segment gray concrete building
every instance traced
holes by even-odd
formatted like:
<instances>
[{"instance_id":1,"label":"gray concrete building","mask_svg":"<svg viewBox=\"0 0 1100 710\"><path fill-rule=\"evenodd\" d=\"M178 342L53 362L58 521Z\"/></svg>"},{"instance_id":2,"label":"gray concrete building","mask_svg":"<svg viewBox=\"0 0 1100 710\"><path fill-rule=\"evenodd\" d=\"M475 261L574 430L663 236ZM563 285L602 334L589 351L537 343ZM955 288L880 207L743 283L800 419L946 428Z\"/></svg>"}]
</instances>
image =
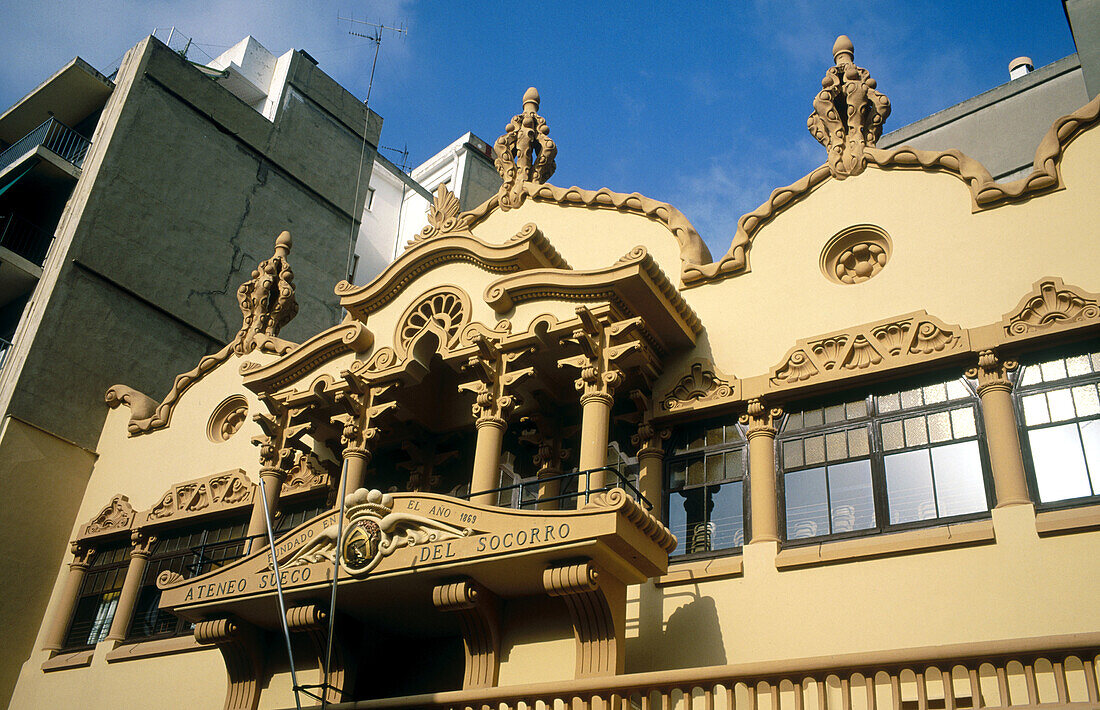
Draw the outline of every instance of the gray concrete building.
<instances>
[{"instance_id":1,"label":"gray concrete building","mask_svg":"<svg viewBox=\"0 0 1100 710\"><path fill-rule=\"evenodd\" d=\"M5 652L0 667L0 704L6 704L22 658L26 658L56 574L53 564L67 543L68 527L37 519L27 503L48 490L56 502L58 519L71 519L83 493L105 414L104 391L122 381L159 401L172 385L164 373L185 372L233 338L241 321L235 290L273 250L276 236L284 229L292 232L299 315L281 336L296 341L336 323L341 316L331 285L344 278L382 121L299 50L275 57L249 37L207 66L196 65L151 36L130 50L110 80L77 58L0 115L0 483L0 519L12 536L0 563L4 603L0 605L0 628L5 629Z\"/></svg>"},{"instance_id":2,"label":"gray concrete building","mask_svg":"<svg viewBox=\"0 0 1100 710\"><path fill-rule=\"evenodd\" d=\"M1063 0L1063 6L1078 52L1035 70L1028 57L1019 57L1006 66L1007 82L983 93L886 134L878 142L878 147L889 148L905 145L928 150L957 149L981 162L998 181L1010 181L1027 175L1031 169L1036 148L1042 138L1055 120L1078 109L1100 92L1100 3L1095 0Z\"/></svg>"}]
</instances>

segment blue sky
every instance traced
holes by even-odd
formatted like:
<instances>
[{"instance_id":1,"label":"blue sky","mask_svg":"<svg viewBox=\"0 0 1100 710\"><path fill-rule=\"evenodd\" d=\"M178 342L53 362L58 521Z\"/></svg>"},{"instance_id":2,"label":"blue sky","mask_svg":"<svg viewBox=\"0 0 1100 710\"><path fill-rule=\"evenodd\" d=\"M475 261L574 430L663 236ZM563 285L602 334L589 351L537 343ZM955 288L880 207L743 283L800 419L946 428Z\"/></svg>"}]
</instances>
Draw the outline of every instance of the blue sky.
<instances>
[{"instance_id":1,"label":"blue sky","mask_svg":"<svg viewBox=\"0 0 1100 710\"><path fill-rule=\"evenodd\" d=\"M8 106L76 54L107 73L116 66L123 52L157 27L174 26L197 45L190 58L203 61L250 33L276 55L292 48L308 50L328 73L362 99L366 94L373 45L349 35L350 23L337 21L338 14L408 27L408 36L385 35L370 105L384 118L382 145L408 148L415 166L469 129L492 144L519 106L529 84L541 90L543 114L559 149L553 184L636 192L675 204L691 219L716 254L726 250L738 216L758 206L775 187L790 183L824 161L824 151L807 132L805 122L838 33L848 33L856 48L856 63L869 69L893 104L888 131L1006 82L1008 60L1026 54L1040 67L1074 52L1074 45L1058 0L937 2L765 2L418 2L407 0L332 3L271 0L266 2L109 0L97 2L3 2L0 16L0 106Z\"/></svg>"}]
</instances>

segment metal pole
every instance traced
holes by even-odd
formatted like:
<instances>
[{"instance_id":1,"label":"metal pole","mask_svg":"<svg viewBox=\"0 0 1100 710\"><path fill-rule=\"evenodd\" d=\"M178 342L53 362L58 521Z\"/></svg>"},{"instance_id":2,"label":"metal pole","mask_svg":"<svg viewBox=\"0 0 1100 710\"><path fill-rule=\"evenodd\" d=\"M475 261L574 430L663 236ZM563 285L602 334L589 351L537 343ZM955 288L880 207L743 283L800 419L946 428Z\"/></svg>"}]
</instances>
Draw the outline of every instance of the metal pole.
<instances>
[{"instance_id":1,"label":"metal pole","mask_svg":"<svg viewBox=\"0 0 1100 710\"><path fill-rule=\"evenodd\" d=\"M340 546L342 542L347 472L347 460L345 456L342 464L341 479L338 496L339 500L336 547L334 555L334 569L329 611L329 623L322 690L322 699L321 706L322 710L327 707L327 690L329 686L329 679L332 653L336 607L337 586L341 553Z\"/></svg>"},{"instance_id":2,"label":"metal pole","mask_svg":"<svg viewBox=\"0 0 1100 710\"><path fill-rule=\"evenodd\" d=\"M301 710L299 695L299 690L290 639L279 569L275 549L271 517L266 498L266 491L262 474L259 481L262 507L264 512L266 530L270 547L270 552L274 574L281 620L288 652L288 657L292 679L292 686L294 691L296 708Z\"/></svg>"}]
</instances>

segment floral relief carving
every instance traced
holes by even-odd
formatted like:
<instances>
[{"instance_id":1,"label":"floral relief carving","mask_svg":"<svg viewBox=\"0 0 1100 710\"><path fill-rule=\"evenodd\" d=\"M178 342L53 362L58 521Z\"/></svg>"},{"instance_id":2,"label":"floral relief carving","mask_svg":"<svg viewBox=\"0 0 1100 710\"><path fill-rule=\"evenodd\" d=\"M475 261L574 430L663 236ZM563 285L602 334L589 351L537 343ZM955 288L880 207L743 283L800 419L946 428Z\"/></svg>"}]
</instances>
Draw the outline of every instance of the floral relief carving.
<instances>
[{"instance_id":1,"label":"floral relief carving","mask_svg":"<svg viewBox=\"0 0 1100 710\"><path fill-rule=\"evenodd\" d=\"M500 208L504 210L520 207L526 196L524 182L544 183L553 175L555 168L556 145L549 137L549 128L544 118L537 113L540 105L540 97L536 88L530 87L523 96L523 111L512 118L494 145L495 166L503 181L498 194Z\"/></svg>"},{"instance_id":2,"label":"floral relief carving","mask_svg":"<svg viewBox=\"0 0 1100 710\"><path fill-rule=\"evenodd\" d=\"M1017 307L1013 314L1007 318L1007 323L1004 328L1008 337L1019 336L1069 323L1100 319L1100 307L1096 298L1091 298L1076 288L1065 286L1061 279L1053 278L1043 280L1036 284L1033 294L1026 297Z\"/></svg>"},{"instance_id":3,"label":"floral relief carving","mask_svg":"<svg viewBox=\"0 0 1100 710\"><path fill-rule=\"evenodd\" d=\"M669 391L662 400L662 406L667 412L685 408L696 404L733 396L733 389L730 383L717 375L713 368L707 366L703 363L698 362L691 365L689 373L680 379Z\"/></svg>"},{"instance_id":4,"label":"floral relief carving","mask_svg":"<svg viewBox=\"0 0 1100 710\"><path fill-rule=\"evenodd\" d=\"M83 535L93 535L106 532L125 529L129 527L134 517L134 512L127 496L119 494L114 496L105 508L84 527Z\"/></svg>"},{"instance_id":5,"label":"floral relief carving","mask_svg":"<svg viewBox=\"0 0 1100 710\"><path fill-rule=\"evenodd\" d=\"M459 234L468 235L469 225L472 217L461 214L460 200L447 188L446 184L441 183L437 188L433 202L427 210L428 224L411 240L410 245L432 238L452 234Z\"/></svg>"},{"instance_id":6,"label":"floral relief carving","mask_svg":"<svg viewBox=\"0 0 1100 710\"><path fill-rule=\"evenodd\" d=\"M144 521L148 522L189 515L201 512L211 512L250 503L254 495L254 486L240 469L174 485L162 497L160 501L143 515Z\"/></svg>"},{"instance_id":7,"label":"floral relief carving","mask_svg":"<svg viewBox=\"0 0 1100 710\"><path fill-rule=\"evenodd\" d=\"M801 341L770 374L770 385L776 387L816 379L829 379L842 376L846 373L896 366L944 352L951 352L969 347L968 337L962 328L947 325L923 312L919 312L858 327L843 332L830 334Z\"/></svg>"},{"instance_id":8,"label":"floral relief carving","mask_svg":"<svg viewBox=\"0 0 1100 710\"><path fill-rule=\"evenodd\" d=\"M282 484L281 495L286 495L301 490L308 490L320 486L330 485L332 477L325 467L323 462L314 454L305 454L298 452L296 460Z\"/></svg>"}]
</instances>

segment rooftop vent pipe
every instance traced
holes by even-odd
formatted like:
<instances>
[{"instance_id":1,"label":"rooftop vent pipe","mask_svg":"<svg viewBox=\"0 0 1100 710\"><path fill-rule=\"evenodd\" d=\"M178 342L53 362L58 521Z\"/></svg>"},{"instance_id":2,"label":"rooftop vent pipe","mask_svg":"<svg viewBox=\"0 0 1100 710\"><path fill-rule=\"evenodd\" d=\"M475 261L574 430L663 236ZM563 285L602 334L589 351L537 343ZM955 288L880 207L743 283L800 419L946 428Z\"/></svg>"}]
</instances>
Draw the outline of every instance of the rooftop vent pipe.
<instances>
[{"instance_id":1,"label":"rooftop vent pipe","mask_svg":"<svg viewBox=\"0 0 1100 710\"><path fill-rule=\"evenodd\" d=\"M1034 68L1031 58L1026 56L1022 56L1014 59L1009 62L1009 66L1010 80L1014 80L1029 74Z\"/></svg>"}]
</instances>

